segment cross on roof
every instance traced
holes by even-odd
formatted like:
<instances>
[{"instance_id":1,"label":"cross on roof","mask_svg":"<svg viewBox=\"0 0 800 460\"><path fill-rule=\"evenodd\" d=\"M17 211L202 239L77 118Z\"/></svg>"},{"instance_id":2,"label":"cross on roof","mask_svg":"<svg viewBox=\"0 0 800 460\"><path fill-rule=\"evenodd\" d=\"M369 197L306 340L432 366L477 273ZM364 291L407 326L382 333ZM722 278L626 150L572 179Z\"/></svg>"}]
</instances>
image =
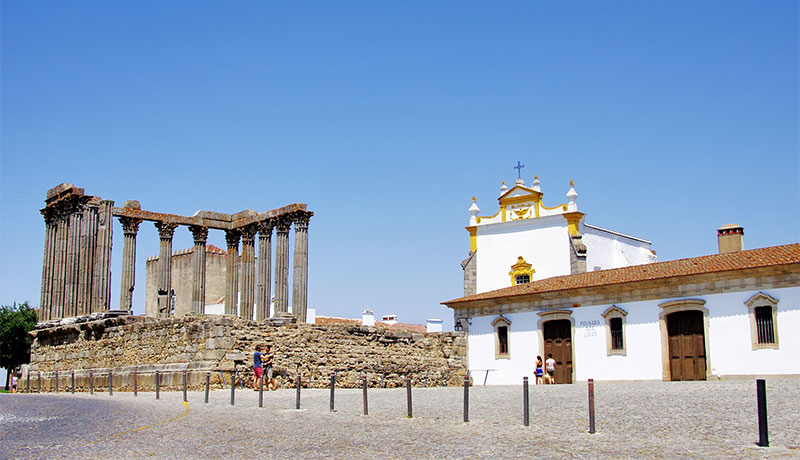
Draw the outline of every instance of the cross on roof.
<instances>
[{"instance_id":1,"label":"cross on roof","mask_svg":"<svg viewBox=\"0 0 800 460\"><path fill-rule=\"evenodd\" d=\"M520 163L522 162L518 161L516 166L513 168L518 170L518 179L521 178L521 169L526 166Z\"/></svg>"}]
</instances>

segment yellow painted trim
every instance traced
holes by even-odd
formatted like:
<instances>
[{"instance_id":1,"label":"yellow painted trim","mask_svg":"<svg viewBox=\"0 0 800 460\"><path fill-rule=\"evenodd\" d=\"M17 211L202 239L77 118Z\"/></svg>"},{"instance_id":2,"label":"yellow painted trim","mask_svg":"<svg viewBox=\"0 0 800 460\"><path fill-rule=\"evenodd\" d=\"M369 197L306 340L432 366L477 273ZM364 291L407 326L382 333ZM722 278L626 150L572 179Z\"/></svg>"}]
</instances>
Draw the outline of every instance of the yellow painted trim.
<instances>
[{"instance_id":1,"label":"yellow painted trim","mask_svg":"<svg viewBox=\"0 0 800 460\"><path fill-rule=\"evenodd\" d=\"M472 226L470 227L465 227L469 233L470 235L470 251L474 252L477 248L477 228L476 226Z\"/></svg>"},{"instance_id":2,"label":"yellow painted trim","mask_svg":"<svg viewBox=\"0 0 800 460\"><path fill-rule=\"evenodd\" d=\"M580 221L584 216L585 214L578 212L571 212L562 214L568 223L568 231L570 235L575 235L579 234L579 225Z\"/></svg>"},{"instance_id":3,"label":"yellow painted trim","mask_svg":"<svg viewBox=\"0 0 800 460\"><path fill-rule=\"evenodd\" d=\"M478 216L477 219L479 223L480 221L480 219L490 219L496 217L500 214L501 210L502 209L498 209L498 210L494 215L490 216Z\"/></svg>"},{"instance_id":4,"label":"yellow painted trim","mask_svg":"<svg viewBox=\"0 0 800 460\"><path fill-rule=\"evenodd\" d=\"M499 200L501 205L505 205L527 203L534 202L541 199L542 194L538 192L534 192L534 193L527 195L518 196L509 198L502 198Z\"/></svg>"},{"instance_id":5,"label":"yellow painted trim","mask_svg":"<svg viewBox=\"0 0 800 460\"><path fill-rule=\"evenodd\" d=\"M507 210L506 205L502 205L501 209L502 211L502 222L506 222L507 220Z\"/></svg>"},{"instance_id":6,"label":"yellow painted trim","mask_svg":"<svg viewBox=\"0 0 800 460\"><path fill-rule=\"evenodd\" d=\"M547 210L555 210L559 208L563 208L561 209L565 211L567 210L567 204L561 204L554 207L550 207L544 206L542 203L542 207Z\"/></svg>"},{"instance_id":7,"label":"yellow painted trim","mask_svg":"<svg viewBox=\"0 0 800 460\"><path fill-rule=\"evenodd\" d=\"M526 262L522 256L519 256L517 263L511 266L511 270L509 274L511 278L511 284L512 286L516 285L516 276L521 275L528 275L532 282L533 280L533 273L535 273L535 269L531 269L532 265Z\"/></svg>"},{"instance_id":8,"label":"yellow painted trim","mask_svg":"<svg viewBox=\"0 0 800 460\"><path fill-rule=\"evenodd\" d=\"M535 201L535 216L536 218L540 217L540 213L541 199L539 199Z\"/></svg>"}]
</instances>

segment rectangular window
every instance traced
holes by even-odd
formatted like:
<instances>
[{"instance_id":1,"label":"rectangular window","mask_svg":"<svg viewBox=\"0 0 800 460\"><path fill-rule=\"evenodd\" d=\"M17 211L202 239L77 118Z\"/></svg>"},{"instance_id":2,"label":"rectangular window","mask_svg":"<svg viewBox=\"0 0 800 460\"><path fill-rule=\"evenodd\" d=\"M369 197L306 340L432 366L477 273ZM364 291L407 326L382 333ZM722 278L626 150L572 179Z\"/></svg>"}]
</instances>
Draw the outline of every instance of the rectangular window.
<instances>
[{"instance_id":1,"label":"rectangular window","mask_svg":"<svg viewBox=\"0 0 800 460\"><path fill-rule=\"evenodd\" d=\"M611 338L611 346L612 350L620 350L624 349L623 337L622 318L617 317L615 318L611 318L609 322Z\"/></svg>"},{"instance_id":2,"label":"rectangular window","mask_svg":"<svg viewBox=\"0 0 800 460\"><path fill-rule=\"evenodd\" d=\"M757 339L759 344L771 344L775 343L773 321L772 306L760 306L755 308L755 316L757 331Z\"/></svg>"},{"instance_id":3,"label":"rectangular window","mask_svg":"<svg viewBox=\"0 0 800 460\"><path fill-rule=\"evenodd\" d=\"M508 328L505 326L501 326L497 328L498 334L499 354L504 355L508 353Z\"/></svg>"}]
</instances>

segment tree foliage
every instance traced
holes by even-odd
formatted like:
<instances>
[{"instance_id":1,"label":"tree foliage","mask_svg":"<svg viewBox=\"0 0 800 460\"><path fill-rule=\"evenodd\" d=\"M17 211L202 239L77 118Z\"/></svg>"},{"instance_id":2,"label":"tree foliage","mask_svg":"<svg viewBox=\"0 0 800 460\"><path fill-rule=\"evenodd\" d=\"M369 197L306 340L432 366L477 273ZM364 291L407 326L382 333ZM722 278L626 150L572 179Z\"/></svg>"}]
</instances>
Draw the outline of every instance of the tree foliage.
<instances>
[{"instance_id":1,"label":"tree foliage","mask_svg":"<svg viewBox=\"0 0 800 460\"><path fill-rule=\"evenodd\" d=\"M30 347L32 340L28 333L33 329L37 322L37 315L36 310L30 307L26 301L19 305L7 306L0 307L0 366L10 371L21 365L30 362Z\"/></svg>"}]
</instances>

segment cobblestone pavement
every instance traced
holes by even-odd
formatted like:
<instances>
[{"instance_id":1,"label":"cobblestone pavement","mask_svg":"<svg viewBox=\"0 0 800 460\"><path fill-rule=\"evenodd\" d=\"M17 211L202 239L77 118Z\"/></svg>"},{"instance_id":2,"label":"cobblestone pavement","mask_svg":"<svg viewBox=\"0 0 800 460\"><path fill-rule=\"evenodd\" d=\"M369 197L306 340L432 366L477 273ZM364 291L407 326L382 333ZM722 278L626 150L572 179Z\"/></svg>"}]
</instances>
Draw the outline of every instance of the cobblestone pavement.
<instances>
[{"instance_id":1,"label":"cobblestone pavement","mask_svg":"<svg viewBox=\"0 0 800 460\"><path fill-rule=\"evenodd\" d=\"M361 390L336 390L336 412L329 412L329 390L303 390L300 411L295 410L295 391L287 389L264 394L264 408L257 407L258 394L251 390L237 390L235 407L229 405L229 390L213 391L210 403L204 405L202 392L189 392L188 411L179 392L163 393L157 402L153 393L130 394L0 394L0 458L39 459L190 459L249 458L396 459L537 458L701 458L800 458L800 378L767 379L771 448L759 448L754 380L699 382L596 382L597 434L588 434L586 382L571 385L531 386L531 425L525 428L522 423L522 391L521 386L470 387L470 423L463 423L463 388L414 388L414 418L406 418L405 389L369 389L369 416L362 416Z\"/></svg>"}]
</instances>

